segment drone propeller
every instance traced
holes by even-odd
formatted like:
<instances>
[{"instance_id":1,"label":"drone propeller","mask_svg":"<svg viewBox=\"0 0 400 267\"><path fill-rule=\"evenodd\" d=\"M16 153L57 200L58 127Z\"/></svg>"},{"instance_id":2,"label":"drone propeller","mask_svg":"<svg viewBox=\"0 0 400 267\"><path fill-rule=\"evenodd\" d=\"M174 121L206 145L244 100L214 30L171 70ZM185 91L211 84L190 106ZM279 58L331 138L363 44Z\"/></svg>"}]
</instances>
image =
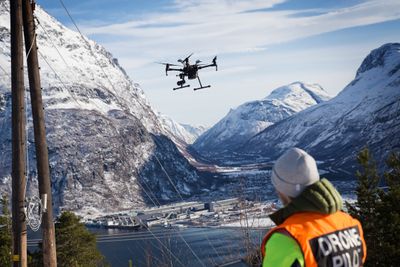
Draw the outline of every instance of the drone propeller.
<instances>
[{"instance_id":1,"label":"drone propeller","mask_svg":"<svg viewBox=\"0 0 400 267\"><path fill-rule=\"evenodd\" d=\"M185 61L187 63L189 59L194 53L191 53L191 54L184 59L184 60L180 59L177 61L183 64Z\"/></svg>"},{"instance_id":2,"label":"drone propeller","mask_svg":"<svg viewBox=\"0 0 400 267\"><path fill-rule=\"evenodd\" d=\"M216 72L218 70L217 61L216 63L217 57L218 56L215 56L212 61L213 65L215 65L216 69Z\"/></svg>"},{"instance_id":3,"label":"drone propeller","mask_svg":"<svg viewBox=\"0 0 400 267\"><path fill-rule=\"evenodd\" d=\"M168 71L170 70L170 66L179 66L175 64L174 64L159 62L154 62L158 64L164 65L166 66L165 69L166 76L168 76Z\"/></svg>"},{"instance_id":4,"label":"drone propeller","mask_svg":"<svg viewBox=\"0 0 400 267\"><path fill-rule=\"evenodd\" d=\"M155 62L155 63L167 66L167 65L170 66L179 66L179 65L168 63L159 62Z\"/></svg>"}]
</instances>

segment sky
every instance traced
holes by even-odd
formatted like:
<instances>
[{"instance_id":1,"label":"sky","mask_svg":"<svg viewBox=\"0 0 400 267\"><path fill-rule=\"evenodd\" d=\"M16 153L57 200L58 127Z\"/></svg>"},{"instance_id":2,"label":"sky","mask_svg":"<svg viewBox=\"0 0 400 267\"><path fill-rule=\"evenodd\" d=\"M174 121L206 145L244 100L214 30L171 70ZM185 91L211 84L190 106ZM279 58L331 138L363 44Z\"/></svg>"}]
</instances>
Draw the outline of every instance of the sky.
<instances>
[{"instance_id":1,"label":"sky","mask_svg":"<svg viewBox=\"0 0 400 267\"><path fill-rule=\"evenodd\" d=\"M320 84L331 96L335 96L354 78L357 68L370 51L388 42L400 42L400 0L394 0L150 0L120 0L116 1L102 0L62 0L82 32L103 46L115 56L133 81L140 84L153 108L179 122L195 125L212 126L226 115L230 109L246 102L264 98L273 90L296 81ZM218 71L212 68L199 71L203 85L212 85L207 89L192 91L198 85L196 80L191 80L189 88L173 91L178 79L172 73L166 77L164 67L155 62L167 62L177 64L177 60L192 54L192 61L199 59L204 63L210 62L214 56L218 56ZM37 0L38 4L64 24L72 29L73 25L61 4L60 0Z\"/></svg>"}]
</instances>

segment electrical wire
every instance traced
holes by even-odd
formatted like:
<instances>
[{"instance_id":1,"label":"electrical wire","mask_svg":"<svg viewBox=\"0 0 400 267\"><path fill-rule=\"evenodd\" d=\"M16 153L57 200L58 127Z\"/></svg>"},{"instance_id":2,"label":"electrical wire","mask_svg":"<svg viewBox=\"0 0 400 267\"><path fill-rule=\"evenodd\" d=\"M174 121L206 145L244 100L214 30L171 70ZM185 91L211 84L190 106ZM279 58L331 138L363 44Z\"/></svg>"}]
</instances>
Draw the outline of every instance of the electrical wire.
<instances>
[{"instance_id":1,"label":"electrical wire","mask_svg":"<svg viewBox=\"0 0 400 267\"><path fill-rule=\"evenodd\" d=\"M177 193L179 196L181 200L181 201L185 201L184 200L181 194L174 183L169 175L166 171L165 168L164 168L156 154L155 152L154 155L158 163L163 171L166 175L169 181L174 188Z\"/></svg>"},{"instance_id":2,"label":"electrical wire","mask_svg":"<svg viewBox=\"0 0 400 267\"><path fill-rule=\"evenodd\" d=\"M106 78L112 87L114 92L114 95L118 100L116 90L113 83L111 81L104 68L100 63L98 59L92 50L91 45L87 39L84 36L80 30L78 26L68 10L63 1L64 0L59 0L60 3L70 19L79 33L81 37L88 46L91 54L95 60L97 64L101 69Z\"/></svg>"},{"instance_id":3,"label":"electrical wire","mask_svg":"<svg viewBox=\"0 0 400 267\"><path fill-rule=\"evenodd\" d=\"M5 74L7 76L10 78L10 83L11 81L11 76L0 64L0 68Z\"/></svg>"},{"instance_id":4,"label":"electrical wire","mask_svg":"<svg viewBox=\"0 0 400 267\"><path fill-rule=\"evenodd\" d=\"M71 15L64 3L63 0L59 0L59 1L70 19L79 33L81 37L88 45L90 52L95 59L98 65L102 70L102 71L114 90L114 92L115 96L118 100L116 91L114 86L104 69L104 67L99 63L98 59L93 52L91 48L91 46L87 39L84 37L77 24ZM169 176L160 162L157 156L155 155L157 160L159 163L161 167L166 174L171 183L179 195L183 202L183 198L170 177ZM181 238L184 242L192 252L193 254L201 264L205 267L203 263L197 255L183 237ZM141 104L139 100L138 102L140 104Z\"/></svg>"},{"instance_id":5,"label":"electrical wire","mask_svg":"<svg viewBox=\"0 0 400 267\"><path fill-rule=\"evenodd\" d=\"M24 139L25 147L25 161L26 159L25 166L25 181L24 192L25 202L26 200L26 195L29 179L29 139L28 141L29 135L29 128L28 121L29 123L28 108L28 94L29 96L28 90L24 88L24 101L25 105L24 109L25 123L25 141ZM29 56L35 41L36 37L37 36L35 36L31 43L29 50L26 53L26 58L30 57Z\"/></svg>"},{"instance_id":6,"label":"electrical wire","mask_svg":"<svg viewBox=\"0 0 400 267\"><path fill-rule=\"evenodd\" d=\"M7 113L11 112L6 107L5 112L4 118L5 118L2 124L1 125L1 130L3 131L4 127L5 128L4 124L6 120L7 117L9 117ZM5 75L9 77L10 81L11 84L11 76L0 64L0 68L5 74ZM0 166L4 166L4 163L6 159L6 157L2 157L1 165ZM7 104L7 103L6 99L4 99L5 103L6 106Z\"/></svg>"},{"instance_id":7,"label":"electrical wire","mask_svg":"<svg viewBox=\"0 0 400 267\"><path fill-rule=\"evenodd\" d=\"M29 165L29 128L28 121L29 123L28 108L28 92L25 91L25 136L25 141L24 139L25 145L25 154L26 158L25 169L25 180L24 195L26 199L26 195L29 179L29 172L30 174Z\"/></svg>"},{"instance_id":8,"label":"electrical wire","mask_svg":"<svg viewBox=\"0 0 400 267\"><path fill-rule=\"evenodd\" d=\"M69 66L69 64L68 64L63 56L53 41L51 37L48 33L47 31L42 25L39 20L35 15L34 17L37 23L37 25L39 25L47 37L50 41L53 47L54 48L55 48L58 54L65 64L67 66Z\"/></svg>"},{"instance_id":9,"label":"electrical wire","mask_svg":"<svg viewBox=\"0 0 400 267\"><path fill-rule=\"evenodd\" d=\"M170 176L161 163L159 159L155 153L154 154L154 155L161 168L166 175L171 184L179 196L182 202L184 200L181 194L174 183ZM207 236L205 237L208 239L209 243L215 252L216 252L218 256L219 254L216 249L210 241ZM203 262L201 261L200 260L196 254L194 254L199 261L204 266ZM186 244L186 241L185 242Z\"/></svg>"},{"instance_id":10,"label":"electrical wire","mask_svg":"<svg viewBox=\"0 0 400 267\"><path fill-rule=\"evenodd\" d=\"M65 84L61 78L55 70L47 60L45 56L38 50L38 52L41 57L46 63L50 69L51 69L53 73L60 82L64 88L70 95L76 103L80 106L82 105L78 102L78 101L73 95Z\"/></svg>"},{"instance_id":11,"label":"electrical wire","mask_svg":"<svg viewBox=\"0 0 400 267\"><path fill-rule=\"evenodd\" d=\"M85 41L89 48L91 54L94 58L96 60L97 64L101 69L108 81L112 87L114 92L114 95L119 103L116 91L114 85L111 81L103 67L94 53L91 48L91 46L87 39L84 37L77 24L71 15L64 3L63 0L59 0L60 3L64 9L70 19L79 33L82 39ZM182 201L184 201L183 197L182 196L172 180L169 175L164 168L156 155L155 156L159 164L163 171L167 176L170 182L178 194ZM205 267L205 265L204 264L193 250L183 237L181 236L183 241L188 247L191 251L192 253L203 266ZM143 190L145 191L147 196L150 197L150 196L147 192L147 190ZM46 60L46 63L50 66L48 62ZM140 102L139 100L138 103L143 106ZM154 204L156 203L153 200ZM121 106L124 106L121 104L120 102ZM144 189L143 186L142 189ZM53 70L55 73L54 69Z\"/></svg>"},{"instance_id":12,"label":"electrical wire","mask_svg":"<svg viewBox=\"0 0 400 267\"><path fill-rule=\"evenodd\" d=\"M68 9L64 3L63 0L59 0L60 3L63 8L73 24L80 35L82 39L87 45L90 53L95 60L97 64L101 69L102 72L111 86L113 91L113 94L116 100L120 105L123 109L125 105L122 102L118 96L117 91L113 83L109 77L102 64L100 64L99 60L96 56L92 50L92 47L90 43L87 39L82 33L80 29L77 24L68 10ZM144 111L147 110L151 110L151 108L147 106L140 102L142 101L137 101L138 104L142 107Z\"/></svg>"},{"instance_id":13,"label":"electrical wire","mask_svg":"<svg viewBox=\"0 0 400 267\"><path fill-rule=\"evenodd\" d=\"M29 166L30 168L29 157L29 125L28 106L28 100L29 94L26 89L25 94L25 145L26 149L25 151L26 155L25 172L26 181L24 191L24 195L26 199L26 194L29 181L29 175L30 171ZM26 53L27 60L29 56L36 41L36 37L37 35L35 34L30 46L29 50Z\"/></svg>"},{"instance_id":14,"label":"electrical wire","mask_svg":"<svg viewBox=\"0 0 400 267\"><path fill-rule=\"evenodd\" d=\"M64 88L72 98L78 105L78 106L82 106L82 104L78 101L74 95L68 88L64 82L61 78L61 77L55 70L47 60L43 54L38 50L39 53L41 57L46 63L60 82ZM39 20L35 15L34 17L36 22L41 28L50 41L52 45L56 50L58 54L68 68L66 68L70 71L69 65L68 64L65 59L62 55L45 28L42 26ZM96 106L100 111L102 109L94 102L91 103Z\"/></svg>"},{"instance_id":15,"label":"electrical wire","mask_svg":"<svg viewBox=\"0 0 400 267\"><path fill-rule=\"evenodd\" d=\"M178 234L181 239L189 249L191 252L196 258L200 263L202 265L205 267L204 263L202 262L198 256L194 251L192 248L187 242L179 231L175 229L176 233ZM158 204L159 207L160 205L160 204L156 198L155 202L151 197L150 199L153 203L156 207L157 206L156 201ZM142 186L142 188L146 193L146 191ZM147 193L145 194L149 196L149 194Z\"/></svg>"},{"instance_id":16,"label":"electrical wire","mask_svg":"<svg viewBox=\"0 0 400 267\"><path fill-rule=\"evenodd\" d=\"M61 78L56 71L47 60L40 51L38 51L40 55L49 67L53 72L54 74L64 87L74 100L79 104L79 103L71 93ZM182 266L186 266L174 255L173 255L172 251L171 251L158 239L156 235L153 234L151 230L147 227L145 226L155 239L160 242L161 246L163 246L166 250L170 252L172 257L177 260L177 262L181 264Z\"/></svg>"},{"instance_id":17,"label":"electrical wire","mask_svg":"<svg viewBox=\"0 0 400 267\"><path fill-rule=\"evenodd\" d=\"M33 39L31 43L31 45L27 53L26 54L26 58L28 58L35 43L36 39L36 36L38 35L35 34Z\"/></svg>"}]
</instances>

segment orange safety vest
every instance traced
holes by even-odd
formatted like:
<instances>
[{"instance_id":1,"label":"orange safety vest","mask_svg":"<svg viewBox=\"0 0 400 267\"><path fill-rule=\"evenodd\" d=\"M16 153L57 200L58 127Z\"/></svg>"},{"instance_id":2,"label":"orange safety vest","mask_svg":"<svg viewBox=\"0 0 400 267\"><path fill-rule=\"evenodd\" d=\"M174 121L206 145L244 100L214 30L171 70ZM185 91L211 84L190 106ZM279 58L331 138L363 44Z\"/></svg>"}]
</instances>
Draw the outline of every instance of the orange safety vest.
<instances>
[{"instance_id":1,"label":"orange safety vest","mask_svg":"<svg viewBox=\"0 0 400 267\"><path fill-rule=\"evenodd\" d=\"M261 247L263 258L265 257L265 245L273 233L278 232L285 232L298 242L303 254L306 267L328 266L357 267L362 266L366 258L366 246L360 222L344 212L339 211L332 214L324 214L312 212L304 212L296 213L289 217L281 224L270 230L264 238Z\"/></svg>"}]
</instances>

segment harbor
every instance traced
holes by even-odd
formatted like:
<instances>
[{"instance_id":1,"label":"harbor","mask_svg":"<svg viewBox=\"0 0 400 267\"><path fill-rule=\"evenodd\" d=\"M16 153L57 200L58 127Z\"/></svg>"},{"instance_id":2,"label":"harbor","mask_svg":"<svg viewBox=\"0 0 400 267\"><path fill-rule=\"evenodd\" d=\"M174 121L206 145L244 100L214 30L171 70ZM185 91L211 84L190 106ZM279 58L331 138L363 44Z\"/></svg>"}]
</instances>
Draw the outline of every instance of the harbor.
<instances>
[{"instance_id":1,"label":"harbor","mask_svg":"<svg viewBox=\"0 0 400 267\"><path fill-rule=\"evenodd\" d=\"M254 202L237 198L232 198L223 200L211 202L186 202L167 205L140 210L127 211L111 214L103 215L92 218L87 218L82 221L87 227L129 229L149 228L157 226L166 227L221 227L219 226L234 227L263 228L273 225L267 216L276 209L276 203L272 202Z\"/></svg>"}]
</instances>

